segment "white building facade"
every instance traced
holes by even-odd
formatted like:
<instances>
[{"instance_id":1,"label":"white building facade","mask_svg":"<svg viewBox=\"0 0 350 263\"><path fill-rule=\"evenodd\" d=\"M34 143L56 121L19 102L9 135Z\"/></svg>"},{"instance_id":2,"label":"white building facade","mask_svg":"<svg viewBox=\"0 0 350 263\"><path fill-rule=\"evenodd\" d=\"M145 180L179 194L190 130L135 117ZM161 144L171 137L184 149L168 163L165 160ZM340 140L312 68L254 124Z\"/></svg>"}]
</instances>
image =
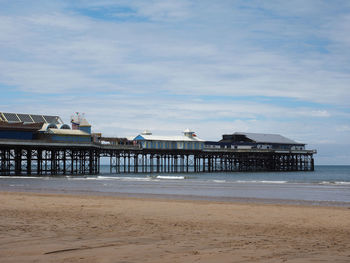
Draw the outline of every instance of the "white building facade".
<instances>
[{"instance_id":1,"label":"white building facade","mask_svg":"<svg viewBox=\"0 0 350 263\"><path fill-rule=\"evenodd\" d=\"M198 138L194 132L186 128L182 136L160 136L154 135L149 131L146 130L134 138L133 140L138 142L142 148L147 149L163 149L194 150L202 150L204 147L204 140Z\"/></svg>"}]
</instances>

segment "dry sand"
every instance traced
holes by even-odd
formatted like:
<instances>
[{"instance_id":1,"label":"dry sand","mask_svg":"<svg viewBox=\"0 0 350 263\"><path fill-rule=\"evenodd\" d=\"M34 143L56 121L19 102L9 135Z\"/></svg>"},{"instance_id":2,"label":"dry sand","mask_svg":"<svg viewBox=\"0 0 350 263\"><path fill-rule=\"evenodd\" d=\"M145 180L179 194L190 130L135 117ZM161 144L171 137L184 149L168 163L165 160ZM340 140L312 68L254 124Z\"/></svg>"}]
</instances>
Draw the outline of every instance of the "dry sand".
<instances>
[{"instance_id":1,"label":"dry sand","mask_svg":"<svg viewBox=\"0 0 350 263\"><path fill-rule=\"evenodd\" d=\"M0 197L0 262L124 262L298 262L350 262L350 208L283 205L222 203L203 201L187 201L91 196L82 196L1 192Z\"/></svg>"}]
</instances>

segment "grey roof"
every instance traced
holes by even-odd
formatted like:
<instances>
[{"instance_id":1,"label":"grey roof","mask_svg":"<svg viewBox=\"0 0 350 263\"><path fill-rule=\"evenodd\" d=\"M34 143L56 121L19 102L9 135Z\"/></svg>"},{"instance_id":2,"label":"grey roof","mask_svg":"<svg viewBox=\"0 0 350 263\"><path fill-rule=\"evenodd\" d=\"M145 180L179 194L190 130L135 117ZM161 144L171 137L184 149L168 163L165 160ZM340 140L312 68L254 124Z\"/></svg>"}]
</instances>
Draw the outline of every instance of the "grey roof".
<instances>
[{"instance_id":1,"label":"grey roof","mask_svg":"<svg viewBox=\"0 0 350 263\"><path fill-rule=\"evenodd\" d=\"M236 135L244 135L248 138L256 142L257 143L268 143L287 144L293 144L304 145L306 144L296 142L296 141L290 139L278 134L271 134L253 133L237 132L233 134Z\"/></svg>"}]
</instances>

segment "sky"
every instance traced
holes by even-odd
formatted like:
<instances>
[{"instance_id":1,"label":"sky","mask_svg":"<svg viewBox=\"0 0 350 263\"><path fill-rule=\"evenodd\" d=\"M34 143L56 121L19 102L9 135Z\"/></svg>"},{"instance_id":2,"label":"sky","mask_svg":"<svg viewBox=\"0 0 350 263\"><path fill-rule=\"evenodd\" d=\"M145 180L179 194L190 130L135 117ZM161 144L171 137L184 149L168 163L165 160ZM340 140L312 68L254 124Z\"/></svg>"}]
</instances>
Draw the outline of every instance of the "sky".
<instances>
[{"instance_id":1,"label":"sky","mask_svg":"<svg viewBox=\"0 0 350 263\"><path fill-rule=\"evenodd\" d=\"M147 129L158 135L179 135L186 127L194 130L199 137L206 140L220 140L222 135L237 132L276 133L306 144L308 149L317 149L315 164L350 164L350 1L346 0L288 0L223 0L219 1L201 0L124 0L35 0L0 0L0 111L7 112L59 115L68 124L74 111L84 113L94 132L102 132L104 136L134 136Z\"/></svg>"}]
</instances>

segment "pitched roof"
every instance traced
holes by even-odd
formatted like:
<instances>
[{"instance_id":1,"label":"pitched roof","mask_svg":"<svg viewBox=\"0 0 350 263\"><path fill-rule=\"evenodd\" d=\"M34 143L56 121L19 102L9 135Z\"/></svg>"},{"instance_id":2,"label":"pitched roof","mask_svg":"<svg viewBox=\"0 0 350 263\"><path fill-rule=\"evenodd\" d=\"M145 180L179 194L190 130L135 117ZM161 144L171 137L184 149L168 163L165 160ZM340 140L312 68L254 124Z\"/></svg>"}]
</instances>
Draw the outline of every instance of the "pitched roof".
<instances>
[{"instance_id":1,"label":"pitched roof","mask_svg":"<svg viewBox=\"0 0 350 263\"><path fill-rule=\"evenodd\" d=\"M296 142L296 141L290 139L278 134L271 134L255 133L237 132L233 134L236 135L244 135L248 138L256 142L257 143L268 143L287 144L297 144L304 145L304 144Z\"/></svg>"},{"instance_id":2,"label":"pitched roof","mask_svg":"<svg viewBox=\"0 0 350 263\"><path fill-rule=\"evenodd\" d=\"M88 121L84 118L80 121L80 125L78 126L83 127L91 127L91 126Z\"/></svg>"},{"instance_id":3,"label":"pitched roof","mask_svg":"<svg viewBox=\"0 0 350 263\"><path fill-rule=\"evenodd\" d=\"M142 137L144 140L157 141L177 141L184 142L182 141L191 142L203 142L205 141L197 137L194 137L190 138L186 136L164 136L150 135L146 135L142 134L135 137L134 140L142 140Z\"/></svg>"}]
</instances>

